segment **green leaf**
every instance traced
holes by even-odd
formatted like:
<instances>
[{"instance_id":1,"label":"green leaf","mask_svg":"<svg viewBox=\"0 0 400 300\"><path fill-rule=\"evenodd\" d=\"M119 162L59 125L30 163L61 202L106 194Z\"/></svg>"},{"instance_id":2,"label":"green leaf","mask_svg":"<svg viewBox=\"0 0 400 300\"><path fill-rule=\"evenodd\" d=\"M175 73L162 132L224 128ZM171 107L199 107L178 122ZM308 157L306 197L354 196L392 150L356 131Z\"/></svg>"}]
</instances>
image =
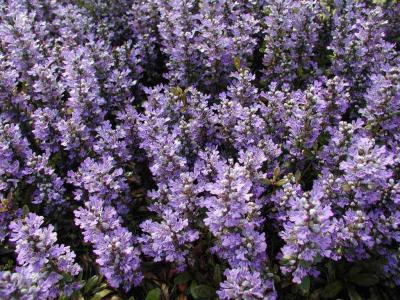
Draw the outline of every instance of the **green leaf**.
<instances>
[{"instance_id":1,"label":"green leaf","mask_svg":"<svg viewBox=\"0 0 400 300\"><path fill-rule=\"evenodd\" d=\"M267 42L263 41L260 48L259 47L259 52L262 53L264 53L266 48L266 43Z\"/></svg>"},{"instance_id":2,"label":"green leaf","mask_svg":"<svg viewBox=\"0 0 400 300\"><path fill-rule=\"evenodd\" d=\"M95 288L95 290L99 291L107 288L108 286L108 284L106 283L102 283L101 285Z\"/></svg>"},{"instance_id":3,"label":"green leaf","mask_svg":"<svg viewBox=\"0 0 400 300\"><path fill-rule=\"evenodd\" d=\"M309 299L312 300L320 300L321 298L322 288L319 288L315 290L310 294Z\"/></svg>"},{"instance_id":4,"label":"green leaf","mask_svg":"<svg viewBox=\"0 0 400 300\"><path fill-rule=\"evenodd\" d=\"M336 276L335 270L332 262L330 261L328 261L326 265L327 267L327 276L328 282L331 282L335 280Z\"/></svg>"},{"instance_id":5,"label":"green leaf","mask_svg":"<svg viewBox=\"0 0 400 300\"><path fill-rule=\"evenodd\" d=\"M175 96L180 96L184 93L183 92L182 88L178 87L171 87L170 92L171 90L171 93Z\"/></svg>"},{"instance_id":6,"label":"green leaf","mask_svg":"<svg viewBox=\"0 0 400 300\"><path fill-rule=\"evenodd\" d=\"M383 300L383 299L380 292L379 293L378 289L374 288L370 288L369 291L370 296L370 300Z\"/></svg>"},{"instance_id":7,"label":"green leaf","mask_svg":"<svg viewBox=\"0 0 400 300\"><path fill-rule=\"evenodd\" d=\"M276 180L279 176L281 171L279 166L278 166L274 169L273 174L273 179Z\"/></svg>"},{"instance_id":8,"label":"green leaf","mask_svg":"<svg viewBox=\"0 0 400 300\"><path fill-rule=\"evenodd\" d=\"M301 179L301 173L298 169L295 174L295 179L296 183L299 183Z\"/></svg>"},{"instance_id":9,"label":"green leaf","mask_svg":"<svg viewBox=\"0 0 400 300\"><path fill-rule=\"evenodd\" d=\"M194 286L191 290L191 293L194 299L212 299L215 295L215 290L211 286L203 285L199 285L195 287Z\"/></svg>"},{"instance_id":10,"label":"green leaf","mask_svg":"<svg viewBox=\"0 0 400 300\"><path fill-rule=\"evenodd\" d=\"M190 284L190 288L189 289L191 294L192 289L196 287L198 285L196 281L197 280L192 280Z\"/></svg>"},{"instance_id":11,"label":"green leaf","mask_svg":"<svg viewBox=\"0 0 400 300\"><path fill-rule=\"evenodd\" d=\"M99 283L99 277L95 275L88 279L84 287L84 293L88 293L90 291Z\"/></svg>"},{"instance_id":12,"label":"green leaf","mask_svg":"<svg viewBox=\"0 0 400 300\"><path fill-rule=\"evenodd\" d=\"M298 69L298 74L299 78L303 79L305 77L304 74L304 70L302 66L300 65Z\"/></svg>"},{"instance_id":13,"label":"green leaf","mask_svg":"<svg viewBox=\"0 0 400 300\"><path fill-rule=\"evenodd\" d=\"M286 183L286 179L282 179L278 181L278 183L277 181L275 185L279 187L284 185Z\"/></svg>"},{"instance_id":14,"label":"green leaf","mask_svg":"<svg viewBox=\"0 0 400 300\"><path fill-rule=\"evenodd\" d=\"M313 151L316 152L318 151L318 143L317 142L313 144Z\"/></svg>"},{"instance_id":15,"label":"green leaf","mask_svg":"<svg viewBox=\"0 0 400 300\"><path fill-rule=\"evenodd\" d=\"M221 268L219 264L216 264L214 268L214 273L213 278L215 283L218 284L222 281L222 272Z\"/></svg>"},{"instance_id":16,"label":"green leaf","mask_svg":"<svg viewBox=\"0 0 400 300\"><path fill-rule=\"evenodd\" d=\"M234 64L235 68L239 71L241 68L241 63L240 58L236 56L235 58L234 56Z\"/></svg>"},{"instance_id":17,"label":"green leaf","mask_svg":"<svg viewBox=\"0 0 400 300\"><path fill-rule=\"evenodd\" d=\"M311 281L309 276L306 276L302 281L299 286L302 291L304 294L308 294L310 289L310 283Z\"/></svg>"},{"instance_id":18,"label":"green leaf","mask_svg":"<svg viewBox=\"0 0 400 300\"><path fill-rule=\"evenodd\" d=\"M184 272L179 274L175 277L174 282L175 285L186 283L190 281L191 280L191 276L188 272Z\"/></svg>"},{"instance_id":19,"label":"green leaf","mask_svg":"<svg viewBox=\"0 0 400 300\"><path fill-rule=\"evenodd\" d=\"M320 254L316 254L318 255L314 258L314 263L320 263L322 260L323 259L321 255Z\"/></svg>"},{"instance_id":20,"label":"green leaf","mask_svg":"<svg viewBox=\"0 0 400 300\"><path fill-rule=\"evenodd\" d=\"M25 216L29 214L29 207L25 204L23 207L23 215Z\"/></svg>"},{"instance_id":21,"label":"green leaf","mask_svg":"<svg viewBox=\"0 0 400 300\"><path fill-rule=\"evenodd\" d=\"M263 179L262 182L266 185L271 185L272 183L273 182L269 179Z\"/></svg>"},{"instance_id":22,"label":"green leaf","mask_svg":"<svg viewBox=\"0 0 400 300\"><path fill-rule=\"evenodd\" d=\"M325 286L324 290L323 288L322 297L325 298L330 299L335 297L342 291L343 287L343 283L340 281L335 281Z\"/></svg>"},{"instance_id":23,"label":"green leaf","mask_svg":"<svg viewBox=\"0 0 400 300\"><path fill-rule=\"evenodd\" d=\"M356 284L357 285L365 287L373 286L379 282L379 278L376 275L367 273L360 273L353 276L349 277L349 281Z\"/></svg>"},{"instance_id":24,"label":"green leaf","mask_svg":"<svg viewBox=\"0 0 400 300\"><path fill-rule=\"evenodd\" d=\"M106 289L102 290L101 291L96 293L92 298L89 299L91 300L100 300L102 299L111 293L112 293L112 290Z\"/></svg>"},{"instance_id":25,"label":"green leaf","mask_svg":"<svg viewBox=\"0 0 400 300\"><path fill-rule=\"evenodd\" d=\"M70 273L64 272L63 274L62 272L63 280L67 282L71 282L73 279L72 275Z\"/></svg>"},{"instance_id":26,"label":"green leaf","mask_svg":"<svg viewBox=\"0 0 400 300\"><path fill-rule=\"evenodd\" d=\"M299 265L304 267L306 268L310 268L312 266L312 262L303 260L299 260Z\"/></svg>"},{"instance_id":27,"label":"green leaf","mask_svg":"<svg viewBox=\"0 0 400 300\"><path fill-rule=\"evenodd\" d=\"M155 288L155 289L150 290L147 295L145 299L146 300L159 300L161 295L161 290L159 288Z\"/></svg>"},{"instance_id":28,"label":"green leaf","mask_svg":"<svg viewBox=\"0 0 400 300\"><path fill-rule=\"evenodd\" d=\"M362 271L362 267L360 266L355 266L351 267L349 271L347 276L350 277L356 276L355 275L360 273Z\"/></svg>"},{"instance_id":29,"label":"green leaf","mask_svg":"<svg viewBox=\"0 0 400 300\"><path fill-rule=\"evenodd\" d=\"M352 285L348 285L347 288L347 290L350 300L362 300L362 298L358 293L354 286Z\"/></svg>"}]
</instances>

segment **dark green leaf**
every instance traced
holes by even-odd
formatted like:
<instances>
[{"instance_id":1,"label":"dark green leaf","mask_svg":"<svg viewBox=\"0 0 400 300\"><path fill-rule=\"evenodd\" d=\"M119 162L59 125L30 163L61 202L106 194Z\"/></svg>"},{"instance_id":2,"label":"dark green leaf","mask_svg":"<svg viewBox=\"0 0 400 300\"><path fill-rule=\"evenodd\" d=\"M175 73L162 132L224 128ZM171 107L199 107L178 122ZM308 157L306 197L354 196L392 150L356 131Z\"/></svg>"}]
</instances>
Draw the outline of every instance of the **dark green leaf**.
<instances>
[{"instance_id":1,"label":"dark green leaf","mask_svg":"<svg viewBox=\"0 0 400 300\"><path fill-rule=\"evenodd\" d=\"M320 263L322 260L322 256L318 254L314 259L314 263Z\"/></svg>"},{"instance_id":2,"label":"dark green leaf","mask_svg":"<svg viewBox=\"0 0 400 300\"><path fill-rule=\"evenodd\" d=\"M314 152L317 152L318 150L318 143L317 142L313 144L313 148Z\"/></svg>"},{"instance_id":3,"label":"dark green leaf","mask_svg":"<svg viewBox=\"0 0 400 300\"><path fill-rule=\"evenodd\" d=\"M381 293L377 290L379 289L373 288L368 289L370 290L370 300L382 300L385 298L382 298Z\"/></svg>"},{"instance_id":4,"label":"dark green leaf","mask_svg":"<svg viewBox=\"0 0 400 300\"><path fill-rule=\"evenodd\" d=\"M219 264L216 264L214 268L214 274L213 278L216 284L219 284L222 280L222 272L221 268Z\"/></svg>"},{"instance_id":5,"label":"dark green leaf","mask_svg":"<svg viewBox=\"0 0 400 300\"><path fill-rule=\"evenodd\" d=\"M111 293L112 293L112 290L106 289L105 289L101 291L96 293L92 298L89 299L91 300L100 300L102 299Z\"/></svg>"},{"instance_id":6,"label":"dark green leaf","mask_svg":"<svg viewBox=\"0 0 400 300\"><path fill-rule=\"evenodd\" d=\"M295 179L296 183L299 183L301 179L301 173L298 169L295 174Z\"/></svg>"},{"instance_id":7,"label":"dark green leaf","mask_svg":"<svg viewBox=\"0 0 400 300\"><path fill-rule=\"evenodd\" d=\"M191 280L191 276L188 272L184 272L182 273L177 275L174 280L175 285L180 284L186 283L190 281Z\"/></svg>"},{"instance_id":8,"label":"dark green leaf","mask_svg":"<svg viewBox=\"0 0 400 300\"><path fill-rule=\"evenodd\" d=\"M311 300L320 300L321 298L322 288L321 288L314 290L311 294L309 298Z\"/></svg>"},{"instance_id":9,"label":"dark green leaf","mask_svg":"<svg viewBox=\"0 0 400 300\"><path fill-rule=\"evenodd\" d=\"M299 286L302 291L304 294L308 294L308 293L310 289L310 277L308 276L306 276L302 281L300 285Z\"/></svg>"},{"instance_id":10,"label":"dark green leaf","mask_svg":"<svg viewBox=\"0 0 400 300\"><path fill-rule=\"evenodd\" d=\"M73 279L72 275L69 273L64 272L63 274L62 272L63 279L67 282L71 282Z\"/></svg>"},{"instance_id":11,"label":"dark green leaf","mask_svg":"<svg viewBox=\"0 0 400 300\"><path fill-rule=\"evenodd\" d=\"M335 297L342 291L343 287L343 283L340 281L335 281L325 286L324 290L323 288L322 297L325 298L330 299Z\"/></svg>"},{"instance_id":12,"label":"dark green leaf","mask_svg":"<svg viewBox=\"0 0 400 300\"><path fill-rule=\"evenodd\" d=\"M358 285L361 286L367 287L372 286L378 283L379 282L379 278L376 275L367 273L358 273L360 274L356 274L353 276L349 277L349 281Z\"/></svg>"},{"instance_id":13,"label":"dark green leaf","mask_svg":"<svg viewBox=\"0 0 400 300\"><path fill-rule=\"evenodd\" d=\"M190 290L191 290L197 286L198 285L196 281L194 279L192 282L191 280L190 286Z\"/></svg>"},{"instance_id":14,"label":"dark green leaf","mask_svg":"<svg viewBox=\"0 0 400 300\"><path fill-rule=\"evenodd\" d=\"M262 182L266 185L271 185L272 183L273 182L269 179L263 179Z\"/></svg>"},{"instance_id":15,"label":"dark green leaf","mask_svg":"<svg viewBox=\"0 0 400 300\"><path fill-rule=\"evenodd\" d=\"M84 293L88 293L90 291L99 283L99 277L95 275L88 279L84 287Z\"/></svg>"},{"instance_id":16,"label":"dark green leaf","mask_svg":"<svg viewBox=\"0 0 400 300\"><path fill-rule=\"evenodd\" d=\"M304 267L307 268L311 267L312 266L312 262L303 260L300 260L299 263L299 265Z\"/></svg>"},{"instance_id":17,"label":"dark green leaf","mask_svg":"<svg viewBox=\"0 0 400 300\"><path fill-rule=\"evenodd\" d=\"M330 261L328 261L326 265L327 267L327 272L328 282L331 282L335 280L336 276L334 267L332 262Z\"/></svg>"},{"instance_id":18,"label":"dark green leaf","mask_svg":"<svg viewBox=\"0 0 400 300\"><path fill-rule=\"evenodd\" d=\"M348 276L351 277L355 275L360 273L362 271L362 267L360 266L355 266L351 267L348 273Z\"/></svg>"},{"instance_id":19,"label":"dark green leaf","mask_svg":"<svg viewBox=\"0 0 400 300\"><path fill-rule=\"evenodd\" d=\"M279 176L281 171L279 166L278 166L274 169L273 174L273 179L276 180Z\"/></svg>"},{"instance_id":20,"label":"dark green leaf","mask_svg":"<svg viewBox=\"0 0 400 300\"><path fill-rule=\"evenodd\" d=\"M103 284L99 284L101 285L95 288L96 293L98 291L100 291L107 288L108 286L108 284L106 283L101 283Z\"/></svg>"},{"instance_id":21,"label":"dark green leaf","mask_svg":"<svg viewBox=\"0 0 400 300\"><path fill-rule=\"evenodd\" d=\"M214 288L211 287L206 285L198 285L198 286L191 288L191 293L194 299L211 299L215 296L215 292Z\"/></svg>"},{"instance_id":22,"label":"dark green leaf","mask_svg":"<svg viewBox=\"0 0 400 300\"><path fill-rule=\"evenodd\" d=\"M264 53L266 48L266 43L267 42L263 41L259 50L259 52Z\"/></svg>"},{"instance_id":23,"label":"dark green leaf","mask_svg":"<svg viewBox=\"0 0 400 300\"><path fill-rule=\"evenodd\" d=\"M155 289L150 290L147 295L145 299L146 300L158 300L160 299L161 291L159 288L155 288Z\"/></svg>"},{"instance_id":24,"label":"dark green leaf","mask_svg":"<svg viewBox=\"0 0 400 300\"><path fill-rule=\"evenodd\" d=\"M75 290L70 296L69 299L80 300L84 300L84 298L79 290Z\"/></svg>"},{"instance_id":25,"label":"dark green leaf","mask_svg":"<svg viewBox=\"0 0 400 300\"><path fill-rule=\"evenodd\" d=\"M279 276L275 274L274 276L273 274L273 279L275 283L280 283L281 281L281 280L280 276Z\"/></svg>"},{"instance_id":26,"label":"dark green leaf","mask_svg":"<svg viewBox=\"0 0 400 300\"><path fill-rule=\"evenodd\" d=\"M353 285L348 285L347 288L348 293L350 300L362 300L362 298L357 291Z\"/></svg>"},{"instance_id":27,"label":"dark green leaf","mask_svg":"<svg viewBox=\"0 0 400 300\"><path fill-rule=\"evenodd\" d=\"M24 216L28 215L29 211L29 207L26 205L24 205L23 208L23 214Z\"/></svg>"}]
</instances>

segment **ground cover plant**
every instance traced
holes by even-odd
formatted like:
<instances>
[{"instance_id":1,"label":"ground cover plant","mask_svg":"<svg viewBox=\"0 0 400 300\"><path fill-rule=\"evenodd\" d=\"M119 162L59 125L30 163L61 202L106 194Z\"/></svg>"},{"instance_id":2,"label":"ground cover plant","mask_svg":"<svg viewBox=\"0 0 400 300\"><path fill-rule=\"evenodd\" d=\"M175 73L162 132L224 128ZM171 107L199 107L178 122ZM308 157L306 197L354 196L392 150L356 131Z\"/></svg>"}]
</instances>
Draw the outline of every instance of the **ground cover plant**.
<instances>
[{"instance_id":1,"label":"ground cover plant","mask_svg":"<svg viewBox=\"0 0 400 300\"><path fill-rule=\"evenodd\" d=\"M0 0L0 299L130 299L160 300L219 299L399 299L400 291L400 3L396 1L310 0Z\"/></svg>"}]
</instances>

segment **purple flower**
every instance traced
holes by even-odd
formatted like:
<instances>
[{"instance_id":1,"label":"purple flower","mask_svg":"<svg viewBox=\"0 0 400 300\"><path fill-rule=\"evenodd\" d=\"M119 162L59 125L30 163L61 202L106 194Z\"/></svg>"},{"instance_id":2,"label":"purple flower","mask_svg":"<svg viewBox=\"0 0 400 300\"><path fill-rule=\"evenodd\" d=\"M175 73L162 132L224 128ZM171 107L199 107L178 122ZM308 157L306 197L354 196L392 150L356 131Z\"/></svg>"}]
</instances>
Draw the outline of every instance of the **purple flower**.
<instances>
[{"instance_id":1,"label":"purple flower","mask_svg":"<svg viewBox=\"0 0 400 300\"><path fill-rule=\"evenodd\" d=\"M155 261L161 261L174 262L179 269L184 269L187 265L192 263L193 257L188 257L191 255L190 251L193 247L193 243L199 239L199 231L193 228L195 218L197 217L196 210L199 205L202 198L200 195L203 191L203 187L195 183L198 178L196 173L181 173L179 178L175 180L170 180L166 185L160 185L158 191L153 191L150 195L155 202L150 209L156 212L161 220L160 222L147 220L140 225L145 234L140 239L142 246L143 253L154 258Z\"/></svg>"},{"instance_id":2,"label":"purple flower","mask_svg":"<svg viewBox=\"0 0 400 300\"><path fill-rule=\"evenodd\" d=\"M103 200L93 196L89 201L85 202L85 208L80 208L74 212L75 216L75 223L82 229L85 241L92 244L97 257L96 262L100 267L100 271L106 278L109 284L115 288L122 286L126 291L139 284L142 279L142 275L138 270L140 266L139 256L140 252L135 246L135 239L132 235L126 228L122 226L122 222L116 210L111 206L105 204Z\"/></svg>"},{"instance_id":3,"label":"purple flower","mask_svg":"<svg viewBox=\"0 0 400 300\"><path fill-rule=\"evenodd\" d=\"M273 291L273 286L270 282L263 280L262 275L257 272L252 272L245 268L227 269L224 274L227 279L221 283L221 287L218 292L218 296L222 299L235 299L248 300L259 299L272 300L278 298L274 290Z\"/></svg>"},{"instance_id":4,"label":"purple flower","mask_svg":"<svg viewBox=\"0 0 400 300\"><path fill-rule=\"evenodd\" d=\"M319 263L323 258L338 259L338 257L335 253L335 237L337 229L336 221L333 216L334 215L329 205L325 205L321 202L326 192L320 183L316 182L310 192L303 192L293 184L293 176L292 179L284 185L284 192L279 200L283 205L287 206L287 210L283 225L283 229L280 234L285 243L281 250L282 252L280 256L282 265L281 269L283 273L291 273L293 277L293 282L301 283L302 279L308 275L318 276L319 272L315 265Z\"/></svg>"},{"instance_id":5,"label":"purple flower","mask_svg":"<svg viewBox=\"0 0 400 300\"><path fill-rule=\"evenodd\" d=\"M266 4L264 9L266 13L265 19L263 21L265 28L263 32L264 39L263 54L263 63L264 67L263 72L266 80L270 82L275 80L278 84L285 83L291 83L295 80L302 81L308 74L316 71L317 65L314 60L316 55L315 52L318 40L318 35L321 27L319 17L321 10L319 1L311 0L303 0L299 1L287 0L273 0Z\"/></svg>"},{"instance_id":6,"label":"purple flower","mask_svg":"<svg viewBox=\"0 0 400 300\"><path fill-rule=\"evenodd\" d=\"M44 267L50 264L55 266L57 272L64 272L73 275L77 275L81 269L78 265L74 263L75 255L68 246L60 245L56 244L57 239L57 235L54 231L54 227L50 225L46 227L42 227L44 221L43 217L38 216L33 213L29 213L26 217L12 222L9 227L11 231L10 240L16 245L17 261L21 266L31 266L35 272L39 272Z\"/></svg>"}]
</instances>

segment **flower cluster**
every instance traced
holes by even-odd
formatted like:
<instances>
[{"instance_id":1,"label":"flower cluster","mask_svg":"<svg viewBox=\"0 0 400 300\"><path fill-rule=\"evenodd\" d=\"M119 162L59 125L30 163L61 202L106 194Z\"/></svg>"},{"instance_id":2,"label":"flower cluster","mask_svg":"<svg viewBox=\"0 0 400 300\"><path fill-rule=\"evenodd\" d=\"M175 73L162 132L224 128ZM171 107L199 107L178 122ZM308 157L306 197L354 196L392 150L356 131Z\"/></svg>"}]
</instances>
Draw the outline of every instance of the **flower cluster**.
<instances>
[{"instance_id":1,"label":"flower cluster","mask_svg":"<svg viewBox=\"0 0 400 300\"><path fill-rule=\"evenodd\" d=\"M264 9L266 10L264 36L262 51L264 53L263 60L263 71L265 78L268 82L279 81L290 83L303 80L308 76L317 71L318 66L315 60L317 44L321 26L320 13L321 9L319 1L311 0L302 0L298 1L288 0L273 0L268 3Z\"/></svg>"},{"instance_id":2,"label":"flower cluster","mask_svg":"<svg viewBox=\"0 0 400 300\"><path fill-rule=\"evenodd\" d=\"M238 57L245 61L252 53L257 43L255 36L258 31L258 22L255 15L258 10L249 8L237 1L201 1L185 0L177 1L155 1L159 4L160 20L158 28L161 39L162 51L169 57L166 65L169 70L166 77L172 84L184 86L194 85L201 87L211 92L216 92L217 88L226 86L229 73L233 70L233 57Z\"/></svg>"},{"instance_id":3,"label":"flower cluster","mask_svg":"<svg viewBox=\"0 0 400 300\"><path fill-rule=\"evenodd\" d=\"M92 244L97 257L96 261L100 267L100 272L105 276L112 287L117 287L122 286L125 290L129 290L132 286L140 283L142 276L137 270L140 264L138 248L134 247L135 240L131 233L123 226L116 210L99 199L91 199L85 203L85 208L80 208L75 211L75 223L82 229L85 241Z\"/></svg>"},{"instance_id":4,"label":"flower cluster","mask_svg":"<svg viewBox=\"0 0 400 300\"><path fill-rule=\"evenodd\" d=\"M283 189L274 199L279 207L288 209L287 213L278 217L283 220L283 230L280 234L285 243L281 251L282 273L292 273L294 282L301 283L304 278L309 275L318 276L320 272L315 267L324 257L336 260L339 258L333 251L335 245L337 226L336 221L333 217L334 215L330 206L322 202L325 192L323 186L317 181L310 192L303 192L296 182L294 176L286 177L287 183L284 184Z\"/></svg>"},{"instance_id":5,"label":"flower cluster","mask_svg":"<svg viewBox=\"0 0 400 300\"><path fill-rule=\"evenodd\" d=\"M206 185L206 190L210 193L209 197L205 198L202 204L207 210L207 215L204 222L216 239L216 244L210 250L228 262L231 268L224 271L228 281L221 283L222 290L218 292L221 299L249 299L268 296L274 298L273 284L266 274L267 269L266 264L266 243L265 234L260 231L263 221L260 215L260 210L263 203L252 194L253 186L245 166L239 165L229 160L228 164L220 164L215 181ZM242 287L238 289L235 285Z\"/></svg>"},{"instance_id":6,"label":"flower cluster","mask_svg":"<svg viewBox=\"0 0 400 300\"><path fill-rule=\"evenodd\" d=\"M73 290L80 287L75 283L65 284L62 280L64 275L74 276L78 275L81 270L80 266L74 262L75 258L75 253L71 251L69 246L66 246L57 244L57 236L52 225L43 228L44 218L30 212L26 217L13 221L9 227L11 231L10 239L15 245L17 256L17 262L21 266L17 268L15 273L5 272L1 272L1 288L0 295L7 299L13 299L21 297L21 299L34 299L34 297L55 298L59 295L63 294L67 296L71 294Z\"/></svg>"},{"instance_id":7,"label":"flower cluster","mask_svg":"<svg viewBox=\"0 0 400 300\"><path fill-rule=\"evenodd\" d=\"M336 282L341 288L334 297L346 298L345 289L349 289L350 298L373 298L368 291L399 289L400 283L400 89L400 57L398 31L400 5L394 1L340 0L329 1L309 0L234 1L194 0L0 0L0 299L50 299L89 296L93 270L103 276L109 287L106 291L127 299L133 296L143 300L148 288L157 283L166 298L183 298L205 290L208 298L253 300L257 299L298 298L300 290L306 297L318 297L334 276L352 279L355 271L368 278L372 288L359 291L356 282ZM173 288L168 286L181 271L185 274Z\"/></svg>"}]
</instances>

